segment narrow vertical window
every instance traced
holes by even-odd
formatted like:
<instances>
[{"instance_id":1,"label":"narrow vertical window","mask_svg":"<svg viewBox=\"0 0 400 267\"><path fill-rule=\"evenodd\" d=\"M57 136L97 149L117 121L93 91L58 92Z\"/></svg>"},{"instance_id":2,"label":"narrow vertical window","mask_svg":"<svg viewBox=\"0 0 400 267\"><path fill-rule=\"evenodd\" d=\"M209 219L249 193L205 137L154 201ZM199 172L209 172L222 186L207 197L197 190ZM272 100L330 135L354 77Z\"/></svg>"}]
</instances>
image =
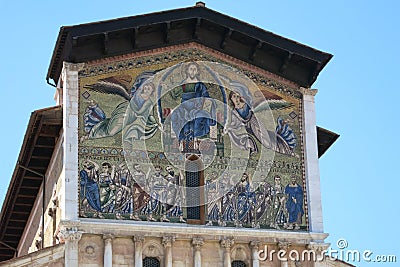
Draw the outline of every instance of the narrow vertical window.
<instances>
[{"instance_id":1,"label":"narrow vertical window","mask_svg":"<svg viewBox=\"0 0 400 267\"><path fill-rule=\"evenodd\" d=\"M143 259L143 267L160 267L160 262L157 258L153 257L147 257Z\"/></svg>"},{"instance_id":2,"label":"narrow vertical window","mask_svg":"<svg viewBox=\"0 0 400 267\"><path fill-rule=\"evenodd\" d=\"M187 222L190 224L205 224L204 188L203 190L204 182L204 177L202 169L202 163L199 157L195 155L191 155L185 165L186 190Z\"/></svg>"},{"instance_id":3,"label":"narrow vertical window","mask_svg":"<svg viewBox=\"0 0 400 267\"><path fill-rule=\"evenodd\" d=\"M246 263L242 261L236 260L234 262L233 260L231 266L234 267L247 267Z\"/></svg>"}]
</instances>

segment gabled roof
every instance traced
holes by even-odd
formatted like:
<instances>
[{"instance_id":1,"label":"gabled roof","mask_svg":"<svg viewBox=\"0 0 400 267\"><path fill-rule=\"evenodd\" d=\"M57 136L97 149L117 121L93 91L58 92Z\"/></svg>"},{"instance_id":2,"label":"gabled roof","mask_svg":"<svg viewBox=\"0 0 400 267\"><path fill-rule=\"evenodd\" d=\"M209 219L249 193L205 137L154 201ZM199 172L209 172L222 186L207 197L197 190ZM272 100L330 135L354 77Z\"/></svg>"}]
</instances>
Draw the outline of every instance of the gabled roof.
<instances>
[{"instance_id":1,"label":"gabled roof","mask_svg":"<svg viewBox=\"0 0 400 267\"><path fill-rule=\"evenodd\" d=\"M18 160L11 179L5 199L3 203L0 215L0 262L11 258L14 256L34 204L43 181L43 176L38 174L45 174L49 165L56 143L59 137L62 126L62 110L61 106L57 106L38 110L32 112L19 155Z\"/></svg>"},{"instance_id":2,"label":"gabled roof","mask_svg":"<svg viewBox=\"0 0 400 267\"><path fill-rule=\"evenodd\" d=\"M288 39L205 7L203 3L197 2L196 6L142 15L71 26L61 27L48 71L47 80L51 79L57 84L61 71L63 61L77 63L150 49L191 42L197 42L274 73L295 82L304 87L310 87L316 79L319 73L332 57L332 55Z\"/></svg>"}]
</instances>

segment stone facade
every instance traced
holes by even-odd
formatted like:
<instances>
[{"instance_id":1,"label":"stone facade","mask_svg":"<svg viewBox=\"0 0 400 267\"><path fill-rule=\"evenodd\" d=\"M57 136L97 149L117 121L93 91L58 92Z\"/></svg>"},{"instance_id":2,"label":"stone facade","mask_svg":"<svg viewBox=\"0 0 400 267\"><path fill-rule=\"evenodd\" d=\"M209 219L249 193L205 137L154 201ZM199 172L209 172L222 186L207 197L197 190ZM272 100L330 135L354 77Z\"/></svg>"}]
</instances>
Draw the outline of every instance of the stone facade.
<instances>
[{"instance_id":1,"label":"stone facade","mask_svg":"<svg viewBox=\"0 0 400 267\"><path fill-rule=\"evenodd\" d=\"M0 266L24 266L143 267L145 260L158 261L159 266L172 267L190 266L219 267L241 266L264 267L306 267L341 266L346 264L329 260L321 261L323 251L328 245L323 242L327 236L323 229L314 98L317 90L302 87L294 82L197 43L188 43L77 64L64 62L56 94L57 102L63 105L63 131L47 173L49 177L46 195L45 233L41 233L41 219L36 211L40 209L42 199L38 198L19 247L20 254L25 256L0 264ZM179 131L171 135L169 141L152 141L154 136L161 138L169 126L179 122L180 116L169 125L165 122L170 114L179 109L170 103L184 103L193 82L182 83L183 78L188 78L191 65L210 80L195 83L205 98L201 111L207 110L212 118L199 124L207 129L192 139L180 136ZM198 173L200 191L185 191L185 195L175 192L172 203L167 201L173 188L165 186L154 189L156 182L140 184L140 177L168 180L170 184L181 186L190 182L185 168L172 173L170 167L179 157L172 159L165 150L174 148L183 159L192 162L192 154L206 162L200 144L213 140L217 152L213 162ZM312 250L320 260L297 260L280 258L279 253L303 252ZM143 148L135 143L130 145L131 151L125 146L126 128L138 140L149 140ZM273 120L267 121L269 128L255 119L244 121L254 110L261 110L261 122L269 114ZM193 195L204 202L193 206L198 210L198 218L191 217L192 206L183 204ZM228 175L213 186L215 169L229 169ZM235 135L228 130L229 122L243 132L234 136L239 140L228 144L227 139ZM149 96L144 94L144 87L134 88L143 80L155 86ZM153 101L148 113L139 113L149 99ZM234 96L247 104L246 115L240 115L245 106L239 101L235 107ZM261 149L276 152L276 158L267 158ZM230 165L225 162L230 152L236 158ZM177 89L181 90L177 101L172 95ZM226 106L218 109L214 106L217 100ZM245 151L242 158L231 151ZM142 114L147 114L145 123L140 125ZM188 116L194 109L187 108L183 113ZM157 101L151 98L157 91L160 96ZM236 124L232 122L235 117L242 116ZM171 90L162 91L168 82ZM132 119L125 128L126 116ZM218 197L219 188L227 189ZM188 121L196 125L197 117ZM170 147L158 151L162 144ZM134 110L132 114L127 113L128 107ZM269 107L262 109L266 101ZM137 168L138 162L144 169Z\"/></svg>"}]
</instances>

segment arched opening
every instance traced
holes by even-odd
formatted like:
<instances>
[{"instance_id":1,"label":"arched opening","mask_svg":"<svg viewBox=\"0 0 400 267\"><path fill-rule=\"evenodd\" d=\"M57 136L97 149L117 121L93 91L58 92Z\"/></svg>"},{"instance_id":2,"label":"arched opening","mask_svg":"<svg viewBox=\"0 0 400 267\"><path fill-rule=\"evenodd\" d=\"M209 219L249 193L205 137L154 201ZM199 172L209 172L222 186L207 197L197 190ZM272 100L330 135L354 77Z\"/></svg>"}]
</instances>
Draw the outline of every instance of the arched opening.
<instances>
[{"instance_id":1,"label":"arched opening","mask_svg":"<svg viewBox=\"0 0 400 267\"><path fill-rule=\"evenodd\" d=\"M203 164L201 159L197 155L191 154L187 159L185 166L186 192L186 199L187 223L192 224L205 224L205 212L204 185L204 179Z\"/></svg>"}]
</instances>

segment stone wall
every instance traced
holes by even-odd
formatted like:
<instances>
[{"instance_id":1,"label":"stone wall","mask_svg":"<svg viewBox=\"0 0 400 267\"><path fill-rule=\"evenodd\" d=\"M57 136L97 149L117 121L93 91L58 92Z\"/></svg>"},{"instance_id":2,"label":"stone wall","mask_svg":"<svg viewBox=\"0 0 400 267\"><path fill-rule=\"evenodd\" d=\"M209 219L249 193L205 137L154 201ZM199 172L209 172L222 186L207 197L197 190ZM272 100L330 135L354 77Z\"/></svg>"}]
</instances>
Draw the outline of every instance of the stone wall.
<instances>
[{"instance_id":1,"label":"stone wall","mask_svg":"<svg viewBox=\"0 0 400 267\"><path fill-rule=\"evenodd\" d=\"M33 266L38 267L61 267L65 266L64 263L64 245L61 244L59 245L43 249L39 251L14 259L0 263L0 266L9 267L29 267Z\"/></svg>"}]
</instances>

